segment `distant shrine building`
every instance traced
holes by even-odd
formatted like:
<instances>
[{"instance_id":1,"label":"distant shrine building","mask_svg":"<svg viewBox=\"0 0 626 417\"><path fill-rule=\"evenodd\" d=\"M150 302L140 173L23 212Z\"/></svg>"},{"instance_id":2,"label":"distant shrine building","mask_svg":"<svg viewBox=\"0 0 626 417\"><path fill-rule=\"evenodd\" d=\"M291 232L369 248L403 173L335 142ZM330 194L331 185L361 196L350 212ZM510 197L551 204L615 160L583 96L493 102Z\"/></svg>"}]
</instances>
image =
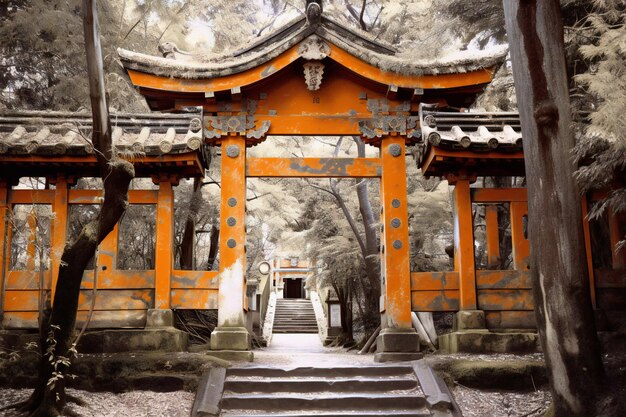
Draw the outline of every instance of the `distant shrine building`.
<instances>
[{"instance_id":1,"label":"distant shrine building","mask_svg":"<svg viewBox=\"0 0 626 417\"><path fill-rule=\"evenodd\" d=\"M415 358L419 339L412 325L411 312L457 312L454 332L440 340L449 350L472 350L471 333L488 331L506 341L509 328L531 331L535 326L529 269L528 212L526 188L477 188L478 177L524 176L523 143L518 114L464 112L492 80L496 69L505 61L506 49L421 63L364 33L358 33L324 16L318 3L310 2L305 15L243 50L217 58L178 54L176 48L166 44L162 58L121 50L117 51L129 77L154 112L146 115L112 114L113 138L116 148L135 165L137 177L152 178L154 189L129 191L131 205L154 205L156 212L154 262L145 270L118 269L118 227L106 238L99 249L95 311L89 328L141 328L151 325L159 312L174 309L218 309L218 323L210 342L214 350L249 350L251 345L247 321L250 300L246 292L246 179L259 177L376 178L380 180L381 242L380 246L382 294L380 300L382 331L377 344L379 360ZM91 130L91 115L49 112L5 112L0 115L0 250L2 261L0 312L4 329L36 328L41 299L54 292L63 245L70 237L69 222L73 205L98 205L102 191L73 189L78 178L97 175L96 163L89 137ZM181 178L202 177L211 162L211 146L221 149L221 184L219 266L217 271L184 271L173 268L174 188ZM454 187L454 271L412 272L410 267L406 166L407 146L425 176L443 177ZM611 325L626 312L626 251L617 252L617 243L626 233L626 216L609 213L603 220L583 221L593 305ZM273 136L334 136L357 135L381 151L377 158L248 158L247 149ZM44 206L54 214L49 227L50 246L44 255L36 243L37 219L26 218L25 250L15 250L15 229L11 214L20 204ZM84 320L93 296L94 270L85 272L78 321ZM22 189L16 185L25 177L45 177L47 189ZM510 268L502 270L503 240L508 239L514 262ZM486 245L478 256L475 236L480 226ZM600 194L582 198L584 213ZM477 209L484 213L484 224L475 224ZM51 259L47 268L35 266L42 257ZM304 290L289 285L289 296Z\"/></svg>"}]
</instances>

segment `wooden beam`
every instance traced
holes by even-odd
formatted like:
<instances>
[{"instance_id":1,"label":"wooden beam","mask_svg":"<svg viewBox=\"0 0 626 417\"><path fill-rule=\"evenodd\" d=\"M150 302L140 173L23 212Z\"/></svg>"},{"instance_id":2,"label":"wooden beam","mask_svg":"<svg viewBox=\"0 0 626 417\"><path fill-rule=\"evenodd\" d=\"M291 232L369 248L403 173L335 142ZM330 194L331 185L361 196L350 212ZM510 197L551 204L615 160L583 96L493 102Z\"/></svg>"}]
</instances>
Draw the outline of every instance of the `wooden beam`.
<instances>
[{"instance_id":1,"label":"wooden beam","mask_svg":"<svg viewBox=\"0 0 626 417\"><path fill-rule=\"evenodd\" d=\"M159 187L157 209L156 232L155 269L155 309L167 309L171 308L170 299L170 280L173 268L173 263L174 197L172 184L168 181L159 181Z\"/></svg>"},{"instance_id":2,"label":"wooden beam","mask_svg":"<svg viewBox=\"0 0 626 417\"><path fill-rule=\"evenodd\" d=\"M246 327L245 310L246 289L245 284L245 265L246 257L245 253L246 189L245 167L246 163L246 138L242 136L230 136L222 141L221 191L220 218L220 241L219 246L220 260L218 327Z\"/></svg>"},{"instance_id":3,"label":"wooden beam","mask_svg":"<svg viewBox=\"0 0 626 417\"><path fill-rule=\"evenodd\" d=\"M347 177L364 177L373 178L381 176L382 168L381 159L377 158L247 158L246 163L246 177L332 177L336 178Z\"/></svg>"},{"instance_id":4,"label":"wooden beam","mask_svg":"<svg viewBox=\"0 0 626 417\"><path fill-rule=\"evenodd\" d=\"M588 200L585 194L581 200L581 205L583 225L583 231L585 242L585 248L587 260L587 265L589 277L590 294L593 308L597 309L595 274L593 264L593 258L591 242L591 237L589 220L588 216L589 212Z\"/></svg>"},{"instance_id":5,"label":"wooden beam","mask_svg":"<svg viewBox=\"0 0 626 417\"><path fill-rule=\"evenodd\" d=\"M524 236L523 227L523 217L528 215L528 207L526 202L510 202L510 218L513 258L515 270L524 271L530 269L529 259L530 255L530 248L528 239Z\"/></svg>"},{"instance_id":6,"label":"wooden beam","mask_svg":"<svg viewBox=\"0 0 626 417\"><path fill-rule=\"evenodd\" d=\"M68 200L69 204L100 204L102 197L102 190L75 190L73 189L69 191ZM157 204L158 198L158 190L129 190L129 204Z\"/></svg>"},{"instance_id":7,"label":"wooden beam","mask_svg":"<svg viewBox=\"0 0 626 417\"><path fill-rule=\"evenodd\" d=\"M618 249L618 243L622 240L626 238L625 233L621 230L620 224L619 213L615 213L612 209L608 209L608 218L610 238L610 244L612 256L612 265L614 270L622 270L626 269L626 248L622 248L620 252Z\"/></svg>"},{"instance_id":8,"label":"wooden beam","mask_svg":"<svg viewBox=\"0 0 626 417\"><path fill-rule=\"evenodd\" d=\"M520 202L527 202L527 192L526 188L476 188L471 190L472 200L475 203L497 203Z\"/></svg>"},{"instance_id":9,"label":"wooden beam","mask_svg":"<svg viewBox=\"0 0 626 417\"><path fill-rule=\"evenodd\" d=\"M454 251L455 269L459 272L460 280L460 310L477 310L476 282L474 252L473 218L472 211L472 203L470 193L470 182L466 179L459 179L455 185L454 192Z\"/></svg>"},{"instance_id":10,"label":"wooden beam","mask_svg":"<svg viewBox=\"0 0 626 417\"><path fill-rule=\"evenodd\" d=\"M383 168L383 174L381 178L381 199L382 211L381 222L384 226L381 238L382 278L381 292L383 296L381 311L384 315L385 327L390 327L396 329L412 329L411 312L411 301L408 296L411 290L411 277L409 261L409 245L405 147L405 139L400 136L388 136L382 138L380 152Z\"/></svg>"}]
</instances>

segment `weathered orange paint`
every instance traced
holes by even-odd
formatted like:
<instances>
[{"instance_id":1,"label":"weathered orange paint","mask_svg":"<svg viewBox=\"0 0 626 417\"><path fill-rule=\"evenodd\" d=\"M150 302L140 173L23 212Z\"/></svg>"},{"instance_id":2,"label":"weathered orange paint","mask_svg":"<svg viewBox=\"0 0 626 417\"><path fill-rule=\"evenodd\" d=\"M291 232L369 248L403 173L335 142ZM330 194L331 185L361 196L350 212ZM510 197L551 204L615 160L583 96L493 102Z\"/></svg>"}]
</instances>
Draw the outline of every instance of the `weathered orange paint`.
<instances>
[{"instance_id":1,"label":"weathered orange paint","mask_svg":"<svg viewBox=\"0 0 626 417\"><path fill-rule=\"evenodd\" d=\"M118 289L114 290L99 290L96 294L96 300L94 310L144 310L150 308L154 305L154 290L150 289ZM93 295L93 290L81 290L79 298L78 310L89 310L91 307L91 302Z\"/></svg>"},{"instance_id":2,"label":"weathered orange paint","mask_svg":"<svg viewBox=\"0 0 626 417\"><path fill-rule=\"evenodd\" d=\"M530 251L529 240L524 237L523 228L523 216L528 216L528 208L526 202L510 202L510 219L512 244L514 267L515 270L527 270L530 268L529 261Z\"/></svg>"},{"instance_id":3,"label":"weathered orange paint","mask_svg":"<svg viewBox=\"0 0 626 417\"><path fill-rule=\"evenodd\" d=\"M531 290L482 290L478 291L478 308L482 310L497 311L504 310L508 311L515 310L533 310L534 306L532 294Z\"/></svg>"},{"instance_id":4,"label":"weathered orange paint","mask_svg":"<svg viewBox=\"0 0 626 417\"><path fill-rule=\"evenodd\" d=\"M490 268L496 267L500 261L500 242L499 235L498 212L498 207L495 205L486 205L485 210L486 236L487 250L487 263Z\"/></svg>"},{"instance_id":5,"label":"weathered orange paint","mask_svg":"<svg viewBox=\"0 0 626 417\"><path fill-rule=\"evenodd\" d=\"M102 201L102 190L75 190L69 190L68 203L71 204L100 204ZM158 190L129 190L128 195L130 205L131 204L156 204L158 199Z\"/></svg>"},{"instance_id":6,"label":"weathered orange paint","mask_svg":"<svg viewBox=\"0 0 626 417\"><path fill-rule=\"evenodd\" d=\"M459 274L455 271L449 271L445 272L411 272L411 291L425 291L448 290L459 290Z\"/></svg>"},{"instance_id":7,"label":"weathered orange paint","mask_svg":"<svg viewBox=\"0 0 626 417\"><path fill-rule=\"evenodd\" d=\"M149 270L141 271L123 270L116 269L108 273L102 274L103 270L98 272L98 289L153 289L155 286L155 270ZM94 279L94 274L93 270L86 270L81 283L81 289L93 289Z\"/></svg>"},{"instance_id":8,"label":"weathered orange paint","mask_svg":"<svg viewBox=\"0 0 626 417\"><path fill-rule=\"evenodd\" d=\"M5 289L18 290L25 290L30 289L35 290L40 288L40 272L37 270L9 270L6 276L5 283ZM49 269L44 271L44 289L50 290L51 272Z\"/></svg>"},{"instance_id":9,"label":"weathered orange paint","mask_svg":"<svg viewBox=\"0 0 626 417\"><path fill-rule=\"evenodd\" d=\"M214 289L171 289L171 308L178 309L218 309L218 290Z\"/></svg>"},{"instance_id":10,"label":"weathered orange paint","mask_svg":"<svg viewBox=\"0 0 626 417\"><path fill-rule=\"evenodd\" d=\"M413 311L428 312L438 312L447 311L454 312L459 310L459 290L444 290L432 291L411 291L411 307Z\"/></svg>"},{"instance_id":11,"label":"weathered orange paint","mask_svg":"<svg viewBox=\"0 0 626 417\"><path fill-rule=\"evenodd\" d=\"M119 224L116 224L112 231L104 239L100 244L98 248L98 258L97 262L98 274L98 281L104 281L111 278L112 275L117 268L117 245L119 233Z\"/></svg>"},{"instance_id":12,"label":"weathered orange paint","mask_svg":"<svg viewBox=\"0 0 626 417\"><path fill-rule=\"evenodd\" d=\"M10 194L9 200L9 204L15 205L16 204L53 204L55 196L55 190L12 190Z\"/></svg>"},{"instance_id":13,"label":"weathered orange paint","mask_svg":"<svg viewBox=\"0 0 626 417\"><path fill-rule=\"evenodd\" d=\"M37 245L37 218L35 213L31 212L27 218L28 235L27 252L27 270L32 271L39 270L40 265L35 265L36 256L39 249Z\"/></svg>"},{"instance_id":14,"label":"weathered orange paint","mask_svg":"<svg viewBox=\"0 0 626 417\"><path fill-rule=\"evenodd\" d=\"M528 195L526 188L476 188L471 190L472 200L475 203L496 203L519 202L527 202Z\"/></svg>"},{"instance_id":15,"label":"weathered orange paint","mask_svg":"<svg viewBox=\"0 0 626 417\"><path fill-rule=\"evenodd\" d=\"M219 289L219 284L218 271L200 271L178 270L174 270L171 282L171 289L191 289L214 290Z\"/></svg>"},{"instance_id":16,"label":"weathered orange paint","mask_svg":"<svg viewBox=\"0 0 626 417\"><path fill-rule=\"evenodd\" d=\"M61 262L61 259L67 238L68 206L68 191L69 187L66 179L61 177L56 179L56 188L54 192L54 200L52 206L52 210L54 214L54 219L52 225L51 236L50 255L52 279L51 287L52 289L51 300L54 300Z\"/></svg>"},{"instance_id":17,"label":"weathered orange paint","mask_svg":"<svg viewBox=\"0 0 626 417\"><path fill-rule=\"evenodd\" d=\"M529 271L508 270L476 270L476 285L479 290L488 289L531 289L532 285L530 273Z\"/></svg>"},{"instance_id":18,"label":"weathered orange paint","mask_svg":"<svg viewBox=\"0 0 626 417\"><path fill-rule=\"evenodd\" d=\"M331 178L350 177L366 177L371 178L380 177L382 170L381 162L379 158L247 158L246 163L246 177L327 177Z\"/></svg>"},{"instance_id":19,"label":"weathered orange paint","mask_svg":"<svg viewBox=\"0 0 626 417\"><path fill-rule=\"evenodd\" d=\"M470 182L466 179L459 179L456 184L454 190L454 249L455 269L459 272L460 280L460 308L463 310L475 310L477 306L474 248L472 204L470 190Z\"/></svg>"},{"instance_id":20,"label":"weathered orange paint","mask_svg":"<svg viewBox=\"0 0 626 417\"><path fill-rule=\"evenodd\" d=\"M381 221L384 226L382 237L383 252L381 256L381 265L383 277L382 290L384 297L382 324L382 328L412 328L411 313L411 276L409 260L409 245L405 145L405 139L400 136L387 136L382 138L380 153L383 169L383 173L380 183L381 190L380 197L383 210ZM394 157L389 150L392 145L399 146L401 151L400 156ZM391 226L394 219L399 220L399 227Z\"/></svg>"},{"instance_id":21,"label":"weathered orange paint","mask_svg":"<svg viewBox=\"0 0 626 417\"><path fill-rule=\"evenodd\" d=\"M173 242L174 228L173 224L174 210L174 197L172 185L169 181L160 181L159 186L156 219L156 238L155 261L155 309L170 309L170 279L173 268Z\"/></svg>"},{"instance_id":22,"label":"weathered orange paint","mask_svg":"<svg viewBox=\"0 0 626 417\"><path fill-rule=\"evenodd\" d=\"M107 328L144 328L146 321L146 310L119 310L115 311L103 310L98 311L94 311L89 323L88 329ZM38 327L38 312L34 311L28 312L8 312L3 315L2 326L6 329L32 329ZM80 328L86 320L88 311L77 311L76 327Z\"/></svg>"},{"instance_id":23,"label":"weathered orange paint","mask_svg":"<svg viewBox=\"0 0 626 417\"><path fill-rule=\"evenodd\" d=\"M585 243L585 247L587 262L589 280L589 284L592 306L595 310L597 308L596 291L596 284L594 272L592 253L591 238L589 220L588 216L589 212L587 197L583 196L581 200L581 205L583 225L583 232Z\"/></svg>"},{"instance_id":24,"label":"weathered orange paint","mask_svg":"<svg viewBox=\"0 0 626 417\"><path fill-rule=\"evenodd\" d=\"M245 327L245 278L244 274L246 257L245 252L245 245L246 233L245 229L246 185L245 169L246 161L246 141L244 136L228 136L222 140L221 193L220 216L220 239L219 248L220 258L219 299L218 326L235 327ZM235 219L235 225L229 225L229 218ZM236 149L237 155L232 154Z\"/></svg>"}]
</instances>

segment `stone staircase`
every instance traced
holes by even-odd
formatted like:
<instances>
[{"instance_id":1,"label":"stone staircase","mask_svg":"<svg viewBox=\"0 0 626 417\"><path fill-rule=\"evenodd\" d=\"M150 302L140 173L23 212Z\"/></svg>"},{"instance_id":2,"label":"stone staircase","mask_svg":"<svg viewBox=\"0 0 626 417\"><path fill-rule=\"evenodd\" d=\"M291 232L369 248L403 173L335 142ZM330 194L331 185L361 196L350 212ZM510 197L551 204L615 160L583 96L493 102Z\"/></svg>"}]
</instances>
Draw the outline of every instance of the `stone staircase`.
<instances>
[{"instance_id":1,"label":"stone staircase","mask_svg":"<svg viewBox=\"0 0 626 417\"><path fill-rule=\"evenodd\" d=\"M225 378L220 417L247 416L304 417L355 416L378 416L382 415L402 417L451 416L448 412L431 414L426 397L419 385L413 367L409 365L363 365L346 367L298 367L289 369L267 366L252 366L227 369Z\"/></svg>"},{"instance_id":2,"label":"stone staircase","mask_svg":"<svg viewBox=\"0 0 626 417\"><path fill-rule=\"evenodd\" d=\"M277 299L276 309L274 316L273 333L318 333L317 322L313 306L310 300L304 299Z\"/></svg>"}]
</instances>

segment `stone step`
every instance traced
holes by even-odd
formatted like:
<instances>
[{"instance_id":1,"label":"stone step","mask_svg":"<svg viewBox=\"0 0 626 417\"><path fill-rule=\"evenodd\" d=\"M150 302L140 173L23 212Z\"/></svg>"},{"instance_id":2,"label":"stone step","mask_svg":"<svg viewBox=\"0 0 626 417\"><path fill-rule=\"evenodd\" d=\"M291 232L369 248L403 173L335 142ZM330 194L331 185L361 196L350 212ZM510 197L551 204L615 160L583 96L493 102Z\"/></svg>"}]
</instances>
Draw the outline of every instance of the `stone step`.
<instances>
[{"instance_id":1,"label":"stone step","mask_svg":"<svg viewBox=\"0 0 626 417\"><path fill-rule=\"evenodd\" d=\"M357 378L351 377L327 378L293 378L295 377L253 379L242 377L227 377L224 389L230 393L262 393L285 392L301 393L318 392L367 392L415 389L418 385L416 377L361 377Z\"/></svg>"},{"instance_id":2,"label":"stone step","mask_svg":"<svg viewBox=\"0 0 626 417\"><path fill-rule=\"evenodd\" d=\"M308 409L305 413L301 410L266 413L267 412L256 412L252 410L225 410L219 416L226 417L239 417L243 416L266 417L338 417L353 416L358 417L381 416L381 412L377 409L367 410L343 410L339 411L317 410ZM385 410L384 415L395 417L431 417L430 412L423 407L418 409L396 410Z\"/></svg>"},{"instance_id":3,"label":"stone step","mask_svg":"<svg viewBox=\"0 0 626 417\"><path fill-rule=\"evenodd\" d=\"M260 365L251 365L238 368L229 368L227 372L227 376L246 377L281 378L290 377L312 377L333 378L337 377L352 378L359 376L367 377L398 376L407 376L414 377L414 372L412 367L407 365L371 365L353 366L315 367L303 366L287 369L276 367L271 367Z\"/></svg>"},{"instance_id":4,"label":"stone step","mask_svg":"<svg viewBox=\"0 0 626 417\"><path fill-rule=\"evenodd\" d=\"M418 395L416 391L414 396L410 392L402 393L358 393L354 392L346 393L310 392L305 394L299 393L249 394L232 394L224 393L221 403L224 409L256 410L267 410L286 411L315 409L332 411L337 410L386 410L414 408L426 408L426 399Z\"/></svg>"}]
</instances>

